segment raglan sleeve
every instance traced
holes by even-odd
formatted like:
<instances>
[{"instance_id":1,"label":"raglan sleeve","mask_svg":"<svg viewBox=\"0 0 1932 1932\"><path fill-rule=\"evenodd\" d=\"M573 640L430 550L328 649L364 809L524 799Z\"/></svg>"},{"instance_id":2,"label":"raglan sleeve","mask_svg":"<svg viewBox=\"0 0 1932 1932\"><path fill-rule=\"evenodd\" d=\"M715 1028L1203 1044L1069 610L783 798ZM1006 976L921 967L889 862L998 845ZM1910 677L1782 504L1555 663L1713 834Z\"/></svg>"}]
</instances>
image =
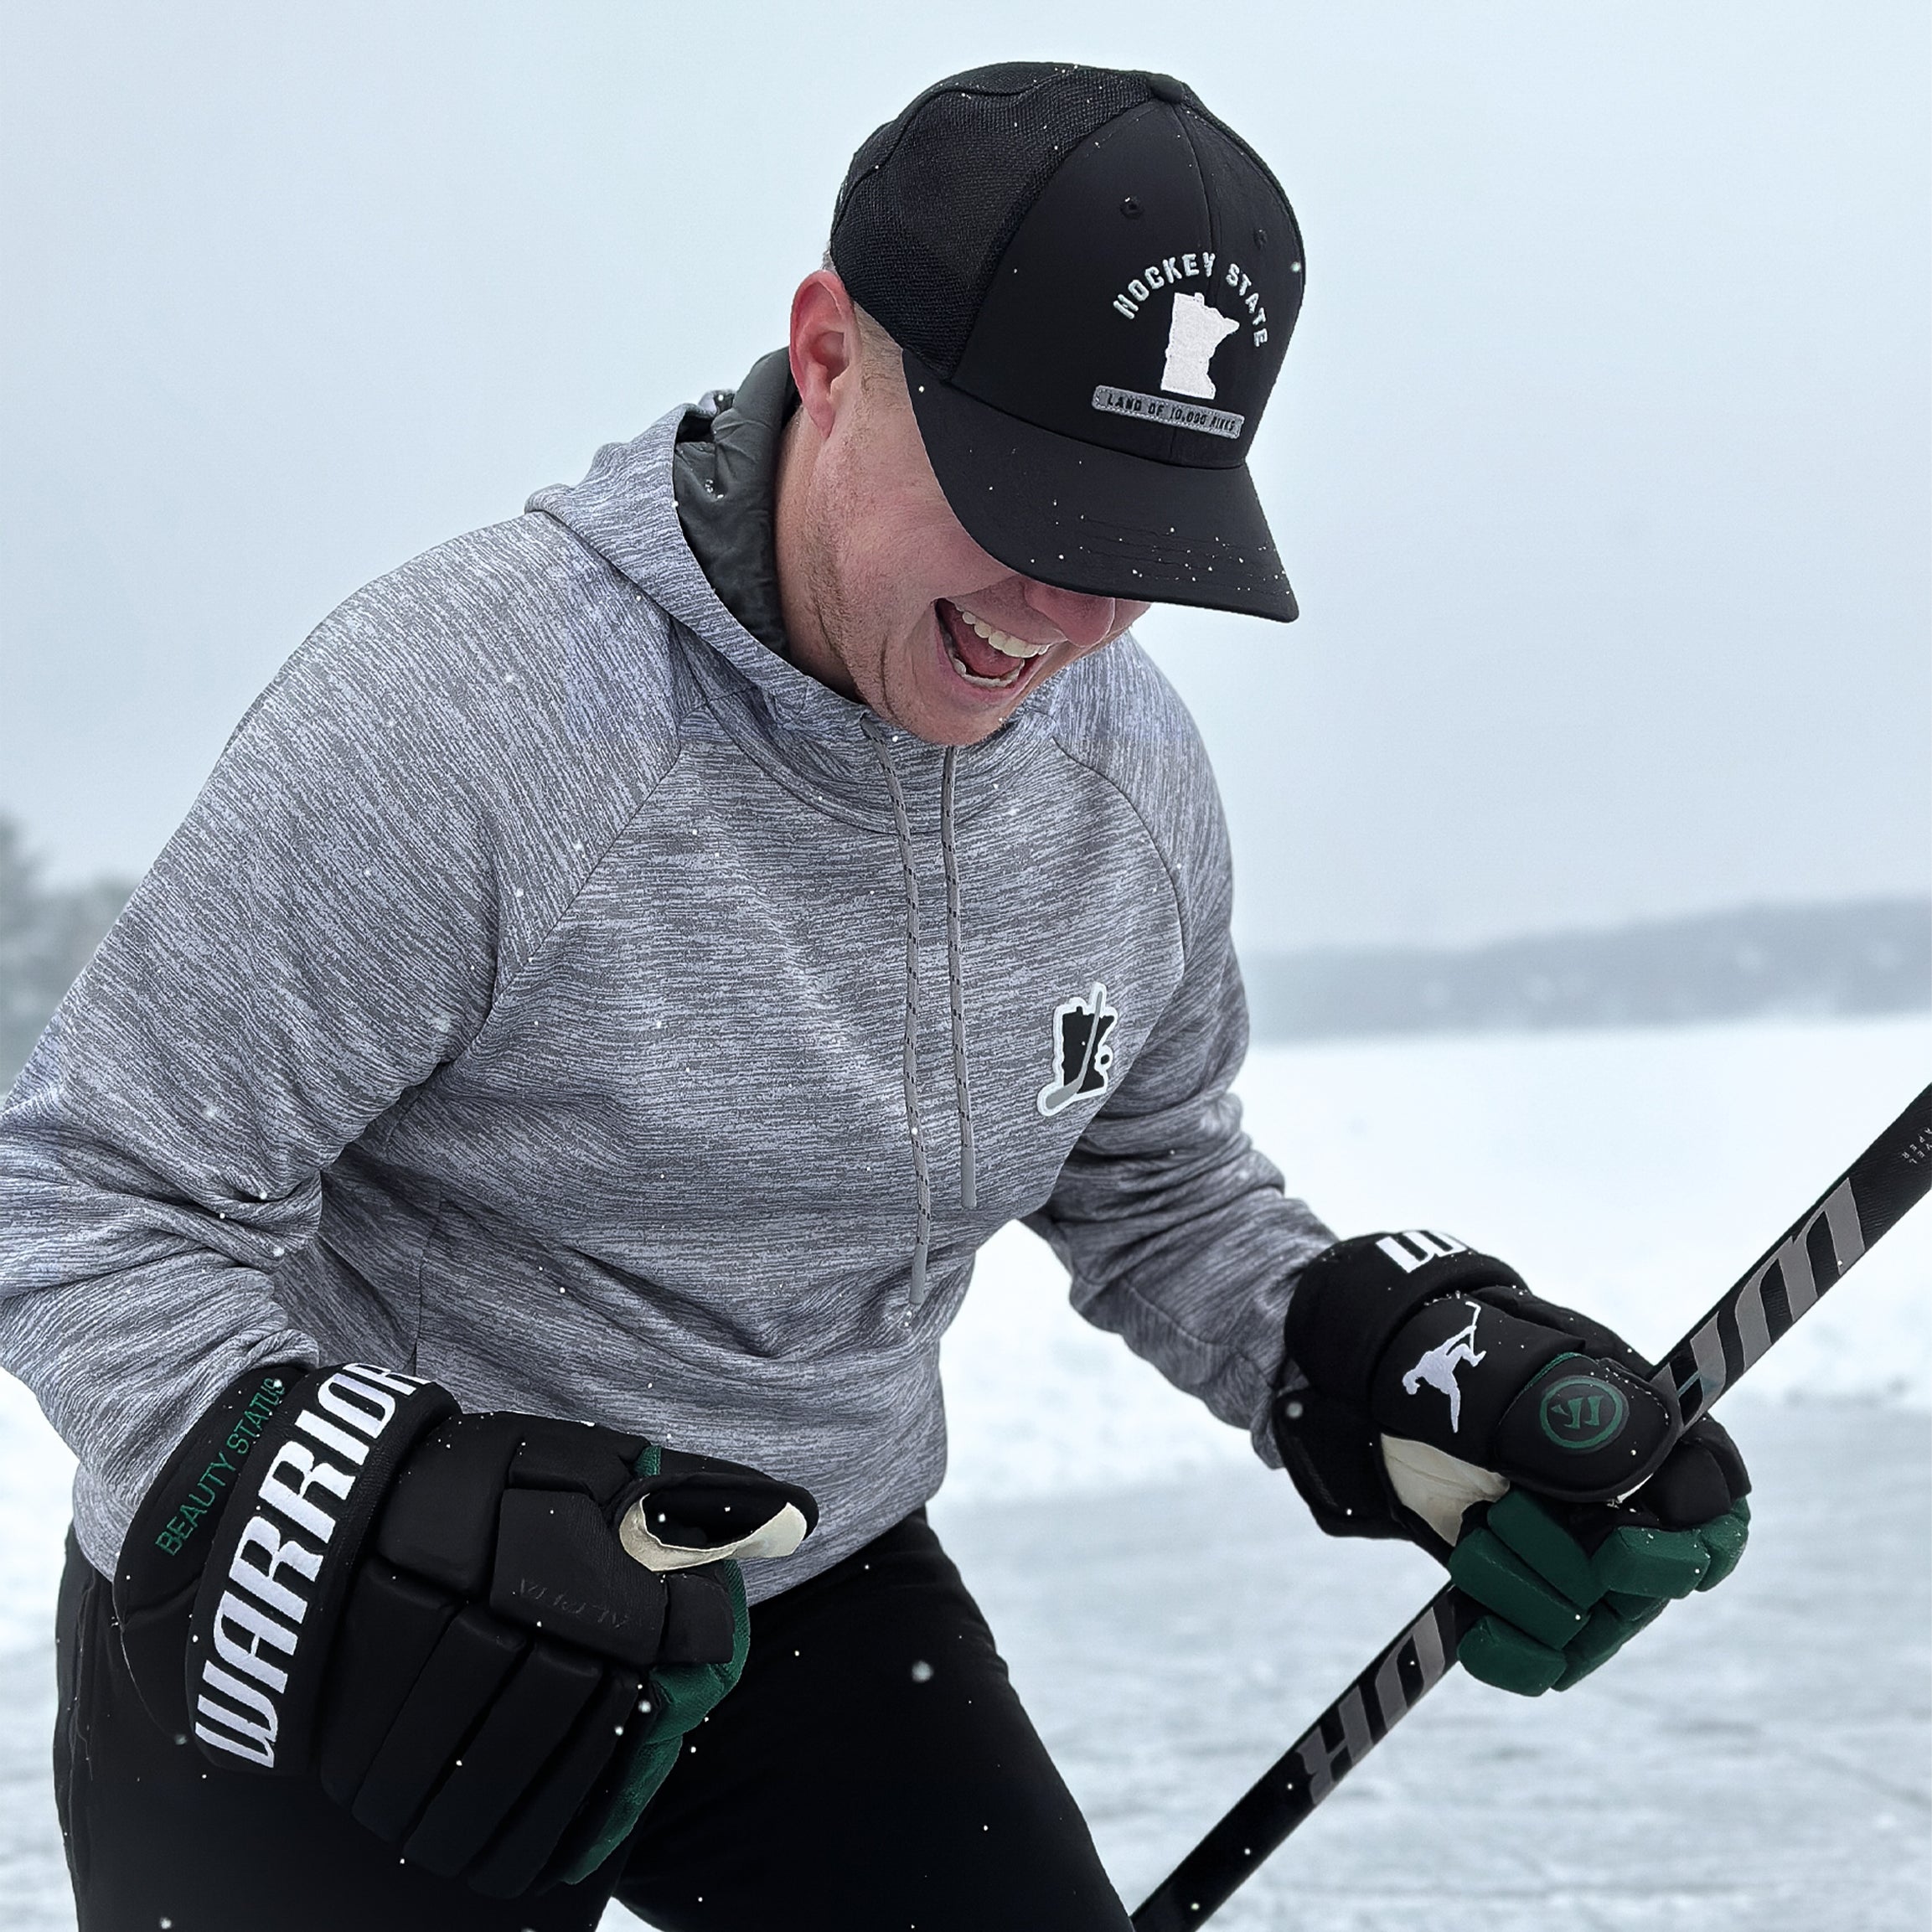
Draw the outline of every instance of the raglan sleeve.
<instances>
[{"instance_id":1,"label":"raglan sleeve","mask_svg":"<svg viewBox=\"0 0 1932 1932\"><path fill-rule=\"evenodd\" d=\"M1335 1237L1304 1202L1286 1194L1283 1175L1249 1140L1232 1084L1249 1043L1246 1001L1231 933L1232 868L1223 811L1206 754L1190 724L1178 736L1158 811L1142 814L1168 868L1180 916L1185 963L1179 985L1132 1065L1072 1149L1047 1205L1026 1223L1046 1239L1070 1273L1072 1304L1089 1322L1112 1332L1223 1421L1248 1431L1263 1461L1279 1466L1268 1417L1283 1357L1283 1318L1299 1269Z\"/></svg>"},{"instance_id":2,"label":"raglan sleeve","mask_svg":"<svg viewBox=\"0 0 1932 1932\"><path fill-rule=\"evenodd\" d=\"M140 1498L179 1439L225 1386L253 1367L318 1360L318 1343L276 1303L276 1266L317 1237L323 1170L344 1146L472 1040L489 1011L497 968L499 882L486 814L466 793L452 697L411 685L404 667L359 648L356 617L338 613L332 640L312 639L244 719L190 812L59 1008L0 1111L0 1366L28 1385L80 1462L75 1521L90 1559L111 1565Z\"/></svg>"}]
</instances>

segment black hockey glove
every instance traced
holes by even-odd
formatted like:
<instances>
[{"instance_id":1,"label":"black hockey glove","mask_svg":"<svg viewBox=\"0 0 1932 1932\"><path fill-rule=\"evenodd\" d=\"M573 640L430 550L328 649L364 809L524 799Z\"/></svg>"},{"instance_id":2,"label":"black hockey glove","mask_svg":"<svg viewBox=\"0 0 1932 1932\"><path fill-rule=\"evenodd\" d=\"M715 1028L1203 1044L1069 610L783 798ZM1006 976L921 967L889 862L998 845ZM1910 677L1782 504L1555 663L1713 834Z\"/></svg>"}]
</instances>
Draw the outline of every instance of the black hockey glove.
<instances>
[{"instance_id":1,"label":"black hockey glove","mask_svg":"<svg viewBox=\"0 0 1932 1932\"><path fill-rule=\"evenodd\" d=\"M674 1763L684 1737L738 1681L749 1630L737 1557L788 1554L816 1521L809 1494L738 1464L675 1453L603 1428L509 1413L467 1414L436 1384L354 1363L333 1369L276 1368L243 1377L204 1416L142 1502L113 1583L115 1608L135 1686L155 1720L227 1769L318 1779L328 1795L411 1862L498 1897L587 1877L620 1843Z\"/></svg>"},{"instance_id":2,"label":"black hockey glove","mask_svg":"<svg viewBox=\"0 0 1932 1932\"><path fill-rule=\"evenodd\" d=\"M1295 1288L1286 1322L1286 1368L1273 1419L1285 1464L1320 1526L1330 1534L1408 1537L1444 1562L1458 1587L1490 1612L1464 1638L1458 1657L1475 1676L1524 1695L1568 1687L1596 1668L1674 1598L1715 1585L1734 1568L1747 1538L1749 1475L1727 1432L1707 1417L1686 1431L1674 1396L1651 1385L1652 1366L1603 1324L1535 1296L1508 1266L1440 1235L1416 1231L1341 1242L1310 1262Z\"/></svg>"}]
</instances>

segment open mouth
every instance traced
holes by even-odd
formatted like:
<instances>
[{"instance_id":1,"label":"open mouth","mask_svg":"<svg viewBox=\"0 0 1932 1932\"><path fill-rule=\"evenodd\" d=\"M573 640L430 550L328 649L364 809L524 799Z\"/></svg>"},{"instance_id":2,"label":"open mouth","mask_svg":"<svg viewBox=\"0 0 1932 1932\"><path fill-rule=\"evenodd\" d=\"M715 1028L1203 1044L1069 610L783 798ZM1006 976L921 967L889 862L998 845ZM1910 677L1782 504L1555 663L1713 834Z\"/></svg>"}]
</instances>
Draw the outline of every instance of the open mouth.
<instances>
[{"instance_id":1,"label":"open mouth","mask_svg":"<svg viewBox=\"0 0 1932 1932\"><path fill-rule=\"evenodd\" d=\"M953 668L967 683L984 690L1005 691L1015 690L1025 679L1032 668L1053 646L1050 643L1033 643L1010 635L979 616L943 598L934 606L940 617L941 631Z\"/></svg>"}]
</instances>

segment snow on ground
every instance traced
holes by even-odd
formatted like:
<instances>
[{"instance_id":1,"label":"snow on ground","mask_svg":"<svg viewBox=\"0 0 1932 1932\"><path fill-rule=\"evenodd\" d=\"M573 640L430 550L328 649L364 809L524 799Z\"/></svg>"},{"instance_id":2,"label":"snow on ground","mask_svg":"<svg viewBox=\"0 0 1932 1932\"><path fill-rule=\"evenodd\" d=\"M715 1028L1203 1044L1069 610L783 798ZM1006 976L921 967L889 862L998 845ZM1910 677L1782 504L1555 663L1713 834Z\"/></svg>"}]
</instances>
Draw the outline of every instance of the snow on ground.
<instances>
[{"instance_id":1,"label":"snow on ground","mask_svg":"<svg viewBox=\"0 0 1932 1932\"><path fill-rule=\"evenodd\" d=\"M74 1459L45 1423L28 1390L11 1377L0 1373L0 1656L50 1642L54 1599L69 1516Z\"/></svg>"},{"instance_id":2,"label":"snow on ground","mask_svg":"<svg viewBox=\"0 0 1932 1932\"><path fill-rule=\"evenodd\" d=\"M1927 1847L1928 1447L1922 1412L1932 1406L1932 1207L1908 1220L1774 1351L1728 1413L1759 1473L1759 1528L1751 1559L1724 1591L1677 1609L1638 1650L1571 1697L1524 1705L1454 1676L1225 1915L1231 1932L1292 1924L1312 1932L1366 1932L1427 1920L1434 1932L1514 1932L1558 1919L1584 1932L1920 1928L1932 1903ZM1129 1898L1136 1899L1429 1593L1439 1573L1413 1550L1323 1540L1247 1444L1068 1310L1057 1264L1021 1229L991 1243L946 1353L953 1469L935 1516L986 1604L1020 1683ZM1932 1020L1916 1019L1351 1043L1258 1050L1241 1083L1255 1137L1338 1232L1427 1224L1507 1256L1545 1294L1587 1305L1656 1349L1716 1298L1932 1075ZM51 1700L50 1624L71 1464L18 1386L0 1377L0 1896L14 1932L70 1929L44 1766Z\"/></svg>"}]
</instances>

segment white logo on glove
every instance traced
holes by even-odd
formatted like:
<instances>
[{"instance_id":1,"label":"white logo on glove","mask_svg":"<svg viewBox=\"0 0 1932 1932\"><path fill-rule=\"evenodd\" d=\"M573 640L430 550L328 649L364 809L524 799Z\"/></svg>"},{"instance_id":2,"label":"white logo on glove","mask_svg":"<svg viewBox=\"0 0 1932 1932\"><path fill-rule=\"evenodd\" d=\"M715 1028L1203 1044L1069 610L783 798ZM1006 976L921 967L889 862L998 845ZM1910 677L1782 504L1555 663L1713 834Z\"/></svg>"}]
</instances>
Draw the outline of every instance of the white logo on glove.
<instances>
[{"instance_id":1,"label":"white logo on glove","mask_svg":"<svg viewBox=\"0 0 1932 1932\"><path fill-rule=\"evenodd\" d=\"M1425 1383L1449 1397L1451 1433L1459 1432L1460 1389L1456 1379L1456 1370L1463 1365L1478 1366L1485 1359L1486 1352L1474 1348L1474 1337L1481 1311L1478 1304L1464 1302L1472 1310L1472 1320L1465 1328L1425 1352L1403 1377L1402 1385L1406 1394L1417 1395Z\"/></svg>"}]
</instances>

